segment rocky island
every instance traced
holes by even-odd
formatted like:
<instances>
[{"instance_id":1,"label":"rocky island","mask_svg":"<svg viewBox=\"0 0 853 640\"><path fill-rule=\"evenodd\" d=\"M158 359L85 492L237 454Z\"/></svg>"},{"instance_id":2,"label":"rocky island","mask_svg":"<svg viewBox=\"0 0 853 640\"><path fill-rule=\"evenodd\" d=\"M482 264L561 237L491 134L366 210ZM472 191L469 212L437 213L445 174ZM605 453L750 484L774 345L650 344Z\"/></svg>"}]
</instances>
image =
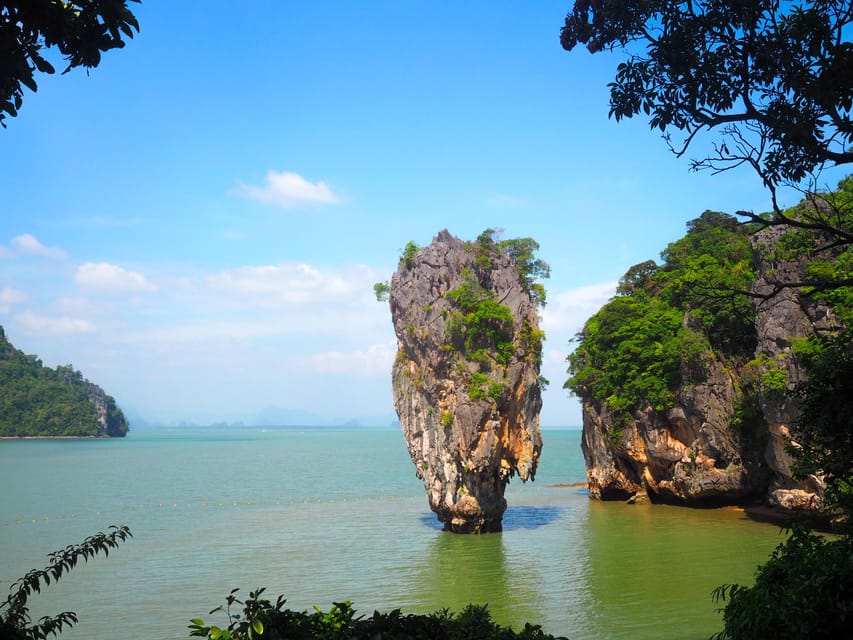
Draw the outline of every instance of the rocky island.
<instances>
[{"instance_id":1,"label":"rocky island","mask_svg":"<svg viewBox=\"0 0 853 640\"><path fill-rule=\"evenodd\" d=\"M36 356L24 354L9 342L2 327L0 327L0 437L124 437L128 430L128 423L112 397L97 385L87 380L70 365L62 365L54 369L44 366Z\"/></svg>"},{"instance_id":2,"label":"rocky island","mask_svg":"<svg viewBox=\"0 0 853 640\"><path fill-rule=\"evenodd\" d=\"M515 474L524 481L534 479L542 445L539 421L542 380L539 375L543 334L538 327L537 305L544 303L545 291L536 278L548 277L548 265L532 256L539 245L530 239L499 240L491 229L486 231L474 242L464 242L444 230L426 247L408 244L387 290L398 349L392 372L394 403L418 477L423 480L430 506L447 530L459 533L480 533L500 531L506 504L504 489Z\"/></svg>"},{"instance_id":3,"label":"rocky island","mask_svg":"<svg viewBox=\"0 0 853 640\"><path fill-rule=\"evenodd\" d=\"M800 354L807 352L810 340L833 335L845 325L839 316L851 310L834 304L820 287L791 286L787 283L819 282L820 274L833 259L832 244L811 231L783 226L744 225L731 216L708 211L688 224L688 235L666 248L661 265L650 261L633 266L621 280L615 297L588 321L577 338L578 347L569 358L569 378L565 385L583 401L583 445L590 495L593 499L664 502L694 506L759 503L791 512L815 512L820 508L824 485L820 477L794 471L790 451L798 446L795 428L799 414L796 390L808 374ZM849 192L853 184L849 179L840 186Z\"/></svg>"}]
</instances>

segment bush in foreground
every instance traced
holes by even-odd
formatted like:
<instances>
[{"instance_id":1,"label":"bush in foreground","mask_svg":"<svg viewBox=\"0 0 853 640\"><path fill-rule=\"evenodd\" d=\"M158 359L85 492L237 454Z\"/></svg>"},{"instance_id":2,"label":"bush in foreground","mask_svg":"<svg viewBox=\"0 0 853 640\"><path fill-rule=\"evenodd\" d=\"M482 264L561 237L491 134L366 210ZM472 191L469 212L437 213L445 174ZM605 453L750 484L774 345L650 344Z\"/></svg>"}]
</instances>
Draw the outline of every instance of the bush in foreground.
<instances>
[{"instance_id":1,"label":"bush in foreground","mask_svg":"<svg viewBox=\"0 0 853 640\"><path fill-rule=\"evenodd\" d=\"M540 626L527 623L520 632L496 624L491 618L486 606L469 605L458 614L454 614L445 609L426 615L404 614L398 609L385 613L375 612L369 617L357 616L350 602L335 603L327 613L316 607L313 612L297 612L284 607L285 599L280 595L275 603L262 597L265 589L261 588L250 593L245 601L238 600L236 588L226 598L226 603L209 613L225 612L227 627L207 626L199 617L190 621L191 636L207 638L211 640L277 640L286 638L290 640L538 640L562 640L544 632ZM241 605L242 612L233 611Z\"/></svg>"},{"instance_id":2,"label":"bush in foreground","mask_svg":"<svg viewBox=\"0 0 853 640\"><path fill-rule=\"evenodd\" d=\"M835 539L829 539L801 528L794 528L788 540L778 546L767 562L758 567L754 586L724 585L714 590L714 600L726 603L723 612L725 630L714 636L714 640L752 640L756 638L772 638L776 640L818 640L850 637L850 631L853 624L853 538L845 536Z\"/></svg>"}]
</instances>

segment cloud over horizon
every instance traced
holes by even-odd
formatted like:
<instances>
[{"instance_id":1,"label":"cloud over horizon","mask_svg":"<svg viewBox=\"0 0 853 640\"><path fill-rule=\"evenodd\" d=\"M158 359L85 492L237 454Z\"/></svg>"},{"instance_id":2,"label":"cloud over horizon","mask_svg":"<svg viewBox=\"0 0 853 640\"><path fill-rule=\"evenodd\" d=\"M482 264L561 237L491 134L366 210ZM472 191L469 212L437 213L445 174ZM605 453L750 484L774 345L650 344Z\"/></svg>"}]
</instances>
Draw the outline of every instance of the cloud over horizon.
<instances>
[{"instance_id":1,"label":"cloud over horizon","mask_svg":"<svg viewBox=\"0 0 853 640\"><path fill-rule=\"evenodd\" d=\"M255 201L280 207L286 209L291 209L300 205L337 204L341 202L341 198L336 194L326 182L321 181L314 183L307 180L298 173L286 171L277 172L271 169L265 176L265 183L262 187L240 183L238 188L234 189L232 193Z\"/></svg>"}]
</instances>

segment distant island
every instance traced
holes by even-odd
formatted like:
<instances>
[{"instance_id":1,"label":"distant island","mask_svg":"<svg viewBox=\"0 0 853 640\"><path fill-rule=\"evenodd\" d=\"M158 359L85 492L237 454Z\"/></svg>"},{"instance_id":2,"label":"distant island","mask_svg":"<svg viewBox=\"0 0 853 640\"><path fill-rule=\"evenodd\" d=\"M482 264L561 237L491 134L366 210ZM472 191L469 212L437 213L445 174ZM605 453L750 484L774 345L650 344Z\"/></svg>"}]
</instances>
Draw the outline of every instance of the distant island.
<instances>
[{"instance_id":1,"label":"distant island","mask_svg":"<svg viewBox=\"0 0 853 640\"><path fill-rule=\"evenodd\" d=\"M0 325L0 437L124 437L128 431L128 423L113 397L106 394L102 388L88 381L70 365L62 365L54 369L47 367L34 355L26 355L11 344Z\"/></svg>"}]
</instances>

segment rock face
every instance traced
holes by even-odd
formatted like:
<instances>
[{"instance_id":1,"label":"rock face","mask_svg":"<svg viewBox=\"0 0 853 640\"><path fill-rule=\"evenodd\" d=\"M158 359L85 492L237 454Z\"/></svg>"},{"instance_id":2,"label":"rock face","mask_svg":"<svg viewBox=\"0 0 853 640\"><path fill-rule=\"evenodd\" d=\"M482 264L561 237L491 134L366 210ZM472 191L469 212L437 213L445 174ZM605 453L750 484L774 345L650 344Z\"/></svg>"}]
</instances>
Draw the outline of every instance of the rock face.
<instances>
[{"instance_id":1,"label":"rock face","mask_svg":"<svg viewBox=\"0 0 853 640\"><path fill-rule=\"evenodd\" d=\"M102 437L125 437L130 427L123 413L116 405L114 398L106 393L101 387L83 378L81 374L69 367L59 367L57 371L60 378L68 385L77 385L83 387L87 399L92 405L95 411L99 430L97 436Z\"/></svg>"},{"instance_id":2,"label":"rock face","mask_svg":"<svg viewBox=\"0 0 853 640\"><path fill-rule=\"evenodd\" d=\"M753 243L757 251L759 276L751 289L755 295L757 344L756 353L765 362L764 369L775 368L784 373L785 391L792 391L804 378L806 374L791 351L795 339L824 334L836 327L833 313L827 305L802 294L798 289L788 288L777 291L776 282L794 282L806 280L804 261L792 262L775 261L770 258L786 229L778 227L766 229L755 235ZM765 459L776 480L770 488L769 503L790 510L812 510L819 506L824 487L821 479L813 476L803 479L793 479L791 470L792 460L786 449L791 443L790 426L799 416L797 405L785 392L762 393L760 400L761 409L767 425L769 436L765 453Z\"/></svg>"},{"instance_id":3,"label":"rock face","mask_svg":"<svg viewBox=\"0 0 853 640\"><path fill-rule=\"evenodd\" d=\"M390 306L399 348L392 370L394 403L417 475L423 480L431 508L448 531L467 533L499 531L506 506L504 488L515 473L523 480L533 480L542 446L539 419L541 404L539 369L542 336L535 307L519 273L515 260L493 244L465 243L442 230L430 245L405 255L391 282Z\"/></svg>"},{"instance_id":4,"label":"rock face","mask_svg":"<svg viewBox=\"0 0 853 640\"><path fill-rule=\"evenodd\" d=\"M610 413L606 404L585 400L583 404L583 430L582 447L586 463L590 496L595 499L628 500L636 495L653 497L654 501L702 506L737 502L753 497L763 490L760 467L754 446L743 438L740 431L731 427L735 406L737 379L722 364L712 357L706 357L703 379L679 390L676 405L664 413L649 408L633 412L618 438L612 437Z\"/></svg>"},{"instance_id":5,"label":"rock face","mask_svg":"<svg viewBox=\"0 0 853 640\"><path fill-rule=\"evenodd\" d=\"M606 500L627 500L648 495L652 500L697 506L761 500L788 511L818 509L824 486L818 477L794 479L787 447L792 444L789 427L798 415L797 406L785 392L804 379L805 373L792 353L793 340L822 333L834 327L832 310L789 287L778 291L774 283L804 281L804 263L776 262L769 257L785 229L777 227L762 231L753 237L759 276L752 286L757 344L755 353L760 375L772 370L779 372L786 389L763 390L757 395L755 411L748 424L739 424L735 417L747 383L744 371L726 365L712 353L704 354L699 370L681 371L684 382L678 391L675 406L664 413L649 408L632 412L618 439L611 436L611 413L606 403L583 397L583 446L591 498Z\"/></svg>"},{"instance_id":6,"label":"rock face","mask_svg":"<svg viewBox=\"0 0 853 640\"><path fill-rule=\"evenodd\" d=\"M121 410L117 408L114 399L110 396L99 386L93 383L88 382L87 396L89 400L93 405L96 411L100 428L99 436L110 437L125 437L129 427L126 419Z\"/></svg>"}]
</instances>

